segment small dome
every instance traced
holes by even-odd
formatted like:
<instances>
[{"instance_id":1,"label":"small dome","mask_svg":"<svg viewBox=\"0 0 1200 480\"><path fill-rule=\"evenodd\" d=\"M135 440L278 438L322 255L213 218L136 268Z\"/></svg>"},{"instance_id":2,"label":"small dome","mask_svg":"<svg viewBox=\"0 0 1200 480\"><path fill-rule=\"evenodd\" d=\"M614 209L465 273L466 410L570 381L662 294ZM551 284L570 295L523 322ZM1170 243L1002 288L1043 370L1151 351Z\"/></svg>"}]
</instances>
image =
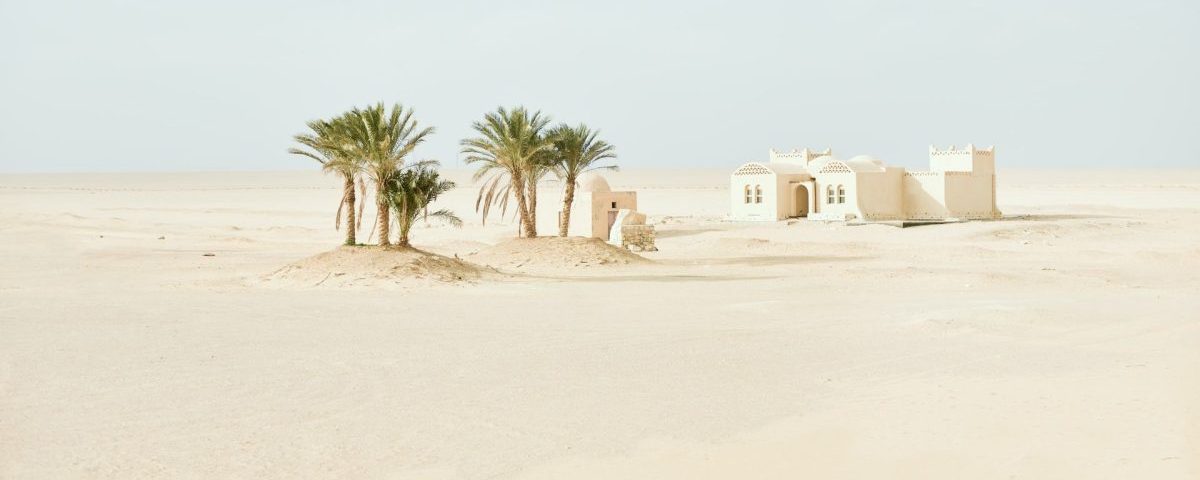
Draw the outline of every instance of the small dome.
<instances>
[{"instance_id":1,"label":"small dome","mask_svg":"<svg viewBox=\"0 0 1200 480\"><path fill-rule=\"evenodd\" d=\"M808 171L803 164L787 162L771 162L764 165L774 173L779 174L803 174L808 172Z\"/></svg>"},{"instance_id":2,"label":"small dome","mask_svg":"<svg viewBox=\"0 0 1200 480\"><path fill-rule=\"evenodd\" d=\"M869 155L859 155L850 159L849 162L862 163L869 162L879 166L883 166L883 162L876 158Z\"/></svg>"},{"instance_id":3,"label":"small dome","mask_svg":"<svg viewBox=\"0 0 1200 480\"><path fill-rule=\"evenodd\" d=\"M578 186L577 191L584 193L600 193L611 192L611 189L607 181L600 174L593 172L589 172L580 177L577 181Z\"/></svg>"},{"instance_id":4,"label":"small dome","mask_svg":"<svg viewBox=\"0 0 1200 480\"><path fill-rule=\"evenodd\" d=\"M810 171L817 172L821 170L824 166L831 162L836 161L840 161L830 155L816 158L808 163L807 167Z\"/></svg>"},{"instance_id":5,"label":"small dome","mask_svg":"<svg viewBox=\"0 0 1200 480\"><path fill-rule=\"evenodd\" d=\"M885 170L884 163L880 160L868 155L858 155L845 162L847 166L856 172L881 172Z\"/></svg>"}]
</instances>

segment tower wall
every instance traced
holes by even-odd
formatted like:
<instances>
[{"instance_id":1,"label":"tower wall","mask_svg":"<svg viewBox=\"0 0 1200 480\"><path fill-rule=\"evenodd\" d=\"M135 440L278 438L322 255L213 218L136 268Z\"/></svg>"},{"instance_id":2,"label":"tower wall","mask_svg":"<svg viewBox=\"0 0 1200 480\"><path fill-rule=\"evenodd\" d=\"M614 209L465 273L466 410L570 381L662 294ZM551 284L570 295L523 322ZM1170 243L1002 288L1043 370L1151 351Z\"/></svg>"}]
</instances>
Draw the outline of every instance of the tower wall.
<instances>
[{"instance_id":1,"label":"tower wall","mask_svg":"<svg viewBox=\"0 0 1200 480\"><path fill-rule=\"evenodd\" d=\"M962 150L952 146L945 150L940 150L931 145L929 149L930 171L941 172L972 172L986 174L994 174L994 146L986 149L980 149L970 144Z\"/></svg>"},{"instance_id":2,"label":"tower wall","mask_svg":"<svg viewBox=\"0 0 1200 480\"><path fill-rule=\"evenodd\" d=\"M911 172L906 178L906 212L911 219L936 218L939 214L947 218L977 219L1001 217L995 201L995 147L981 149L969 144L963 150L952 146L944 151L930 145L930 172Z\"/></svg>"},{"instance_id":3,"label":"tower wall","mask_svg":"<svg viewBox=\"0 0 1200 480\"><path fill-rule=\"evenodd\" d=\"M945 199L946 213L948 217L963 219L982 219L999 218L999 213L994 203L994 175L957 172L947 172L945 176Z\"/></svg>"}]
</instances>

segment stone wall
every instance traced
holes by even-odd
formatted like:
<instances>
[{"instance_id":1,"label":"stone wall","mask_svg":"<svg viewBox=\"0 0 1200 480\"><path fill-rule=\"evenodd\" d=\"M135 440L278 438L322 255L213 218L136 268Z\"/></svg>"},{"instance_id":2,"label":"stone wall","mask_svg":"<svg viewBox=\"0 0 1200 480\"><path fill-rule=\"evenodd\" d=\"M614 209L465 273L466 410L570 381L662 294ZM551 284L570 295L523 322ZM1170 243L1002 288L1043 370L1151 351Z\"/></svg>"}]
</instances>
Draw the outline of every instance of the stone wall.
<instances>
[{"instance_id":1,"label":"stone wall","mask_svg":"<svg viewBox=\"0 0 1200 480\"><path fill-rule=\"evenodd\" d=\"M654 225L623 225L621 228L622 246L633 251L658 251L655 245L656 237L656 233Z\"/></svg>"}]
</instances>

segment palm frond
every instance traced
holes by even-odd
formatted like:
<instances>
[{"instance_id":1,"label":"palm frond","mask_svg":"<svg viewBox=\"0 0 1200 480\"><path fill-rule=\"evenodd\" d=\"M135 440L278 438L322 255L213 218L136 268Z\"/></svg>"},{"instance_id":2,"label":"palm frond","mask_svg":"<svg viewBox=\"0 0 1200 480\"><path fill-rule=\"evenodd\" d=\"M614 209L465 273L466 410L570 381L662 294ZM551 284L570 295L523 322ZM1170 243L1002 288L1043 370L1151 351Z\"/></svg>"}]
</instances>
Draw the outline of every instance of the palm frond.
<instances>
[{"instance_id":1,"label":"palm frond","mask_svg":"<svg viewBox=\"0 0 1200 480\"><path fill-rule=\"evenodd\" d=\"M346 203L348 199L348 194L344 191L341 199L340 199L338 208L336 213L335 220L335 230L340 230L342 224L342 220L343 212L346 207ZM354 208L351 206L351 210Z\"/></svg>"},{"instance_id":2,"label":"palm frond","mask_svg":"<svg viewBox=\"0 0 1200 480\"><path fill-rule=\"evenodd\" d=\"M451 211L447 209L441 209L428 214L429 217L441 218L449 224L460 229L462 227L463 221Z\"/></svg>"}]
</instances>

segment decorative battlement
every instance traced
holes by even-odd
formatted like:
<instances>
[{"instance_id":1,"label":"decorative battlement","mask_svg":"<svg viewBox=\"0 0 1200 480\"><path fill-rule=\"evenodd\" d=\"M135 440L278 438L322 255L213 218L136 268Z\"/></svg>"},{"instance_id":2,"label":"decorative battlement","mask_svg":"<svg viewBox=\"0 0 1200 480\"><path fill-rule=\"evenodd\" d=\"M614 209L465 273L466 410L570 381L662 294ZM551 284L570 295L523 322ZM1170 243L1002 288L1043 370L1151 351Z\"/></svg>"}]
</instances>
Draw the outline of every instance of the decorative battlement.
<instances>
[{"instance_id":1,"label":"decorative battlement","mask_svg":"<svg viewBox=\"0 0 1200 480\"><path fill-rule=\"evenodd\" d=\"M822 151L814 151L807 148L801 149L794 149L788 152L782 152L774 149L770 149L769 154L770 162L790 163L794 163L806 166L810 162L820 157L832 156L832 151L830 147Z\"/></svg>"},{"instance_id":2,"label":"decorative battlement","mask_svg":"<svg viewBox=\"0 0 1200 480\"><path fill-rule=\"evenodd\" d=\"M938 155L952 155L971 154L989 156L994 154L995 146L990 146L984 149L976 148L973 144L969 144L963 149L957 149L956 146L952 145L946 150L940 150L934 145L929 145L929 153L931 156Z\"/></svg>"},{"instance_id":3,"label":"decorative battlement","mask_svg":"<svg viewBox=\"0 0 1200 480\"><path fill-rule=\"evenodd\" d=\"M953 145L943 150L933 145L929 145L929 155L930 167L931 171L954 172L969 172L992 173L994 169L995 147L991 146L984 148L978 148L969 143L965 148L961 149Z\"/></svg>"},{"instance_id":4,"label":"decorative battlement","mask_svg":"<svg viewBox=\"0 0 1200 480\"><path fill-rule=\"evenodd\" d=\"M824 165L819 172L820 174L841 173L852 173L852 170L844 162L838 161L831 161Z\"/></svg>"},{"instance_id":5,"label":"decorative battlement","mask_svg":"<svg viewBox=\"0 0 1200 480\"><path fill-rule=\"evenodd\" d=\"M754 162L750 162L738 168L732 175L737 176L766 175L772 173L770 170L761 164Z\"/></svg>"}]
</instances>

